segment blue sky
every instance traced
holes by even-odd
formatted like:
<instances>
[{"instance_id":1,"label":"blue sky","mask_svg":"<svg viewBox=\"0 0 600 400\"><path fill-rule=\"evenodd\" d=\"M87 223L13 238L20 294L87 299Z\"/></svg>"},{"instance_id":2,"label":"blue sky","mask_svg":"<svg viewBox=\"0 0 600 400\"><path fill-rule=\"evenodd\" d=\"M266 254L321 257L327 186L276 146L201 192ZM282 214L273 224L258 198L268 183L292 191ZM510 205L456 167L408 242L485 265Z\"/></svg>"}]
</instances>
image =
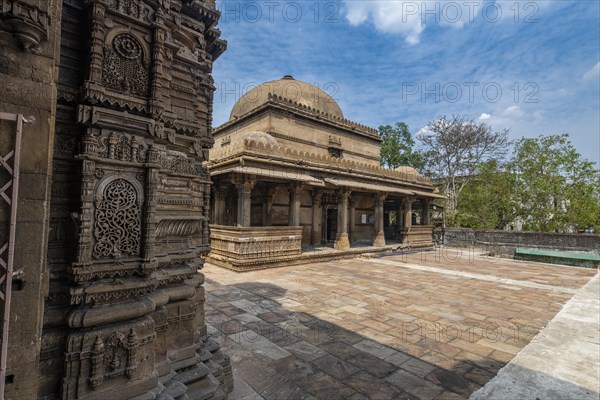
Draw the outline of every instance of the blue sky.
<instances>
[{"instance_id":1,"label":"blue sky","mask_svg":"<svg viewBox=\"0 0 600 400\"><path fill-rule=\"evenodd\" d=\"M226 121L235 101L248 90L258 84L290 74L296 78L321 87L338 101L346 118L374 127L404 120L415 135L437 116L459 114L488 123L496 130L511 128L511 138L530 137L545 134L569 133L574 144L584 157L600 163L600 1L408 1L348 0L326 1L217 1L222 16L219 26L229 48L214 65L215 86L214 126Z\"/></svg>"}]
</instances>

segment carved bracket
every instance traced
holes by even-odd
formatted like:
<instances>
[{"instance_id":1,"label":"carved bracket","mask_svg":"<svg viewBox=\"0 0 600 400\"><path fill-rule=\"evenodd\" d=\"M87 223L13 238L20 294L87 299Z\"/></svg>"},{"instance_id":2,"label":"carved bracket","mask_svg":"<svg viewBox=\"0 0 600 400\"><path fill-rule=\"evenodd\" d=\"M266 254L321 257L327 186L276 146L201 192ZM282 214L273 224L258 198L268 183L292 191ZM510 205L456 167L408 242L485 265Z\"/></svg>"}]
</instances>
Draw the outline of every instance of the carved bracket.
<instances>
[{"instance_id":1,"label":"carved bracket","mask_svg":"<svg viewBox=\"0 0 600 400\"><path fill-rule=\"evenodd\" d=\"M41 42L47 39L50 20L47 12L30 4L17 0L0 0L0 19L7 28L19 41L25 51L29 52L38 53Z\"/></svg>"}]
</instances>

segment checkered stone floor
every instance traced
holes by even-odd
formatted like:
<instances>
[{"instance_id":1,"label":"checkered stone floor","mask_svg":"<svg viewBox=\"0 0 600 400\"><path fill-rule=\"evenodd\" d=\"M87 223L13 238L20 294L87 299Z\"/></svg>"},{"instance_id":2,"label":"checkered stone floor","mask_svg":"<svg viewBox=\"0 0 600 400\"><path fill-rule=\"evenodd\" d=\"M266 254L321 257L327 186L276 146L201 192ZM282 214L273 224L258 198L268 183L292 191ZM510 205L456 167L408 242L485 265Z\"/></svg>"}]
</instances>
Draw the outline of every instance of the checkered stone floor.
<instances>
[{"instance_id":1,"label":"checkered stone floor","mask_svg":"<svg viewBox=\"0 0 600 400\"><path fill-rule=\"evenodd\" d=\"M241 273L237 273L210 265L205 266L207 298L206 303L206 319L209 331L231 357L236 387L230 397L234 399L465 399L491 379L553 318L567 300L598 271L592 270L485 257L472 250L443 249L426 253L346 260Z\"/></svg>"}]
</instances>

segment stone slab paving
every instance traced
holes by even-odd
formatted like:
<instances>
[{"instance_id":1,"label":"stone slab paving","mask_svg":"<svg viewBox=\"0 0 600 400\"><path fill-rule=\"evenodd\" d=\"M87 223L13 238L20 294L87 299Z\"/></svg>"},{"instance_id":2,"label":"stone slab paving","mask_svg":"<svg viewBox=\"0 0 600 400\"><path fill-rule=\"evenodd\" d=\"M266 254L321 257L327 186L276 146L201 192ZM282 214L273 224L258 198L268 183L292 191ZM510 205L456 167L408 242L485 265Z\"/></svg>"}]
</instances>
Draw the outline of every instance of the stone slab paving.
<instances>
[{"instance_id":1,"label":"stone slab paving","mask_svg":"<svg viewBox=\"0 0 600 400\"><path fill-rule=\"evenodd\" d=\"M206 317L209 331L231 357L236 387L230 398L238 399L466 399L489 381L544 328L576 291L587 283L597 271L592 270L521 261L490 259L473 252L452 250L452 256L442 252L393 256L378 258L356 259L239 273L209 265L205 266L207 298Z\"/></svg>"},{"instance_id":2,"label":"stone slab paving","mask_svg":"<svg viewBox=\"0 0 600 400\"><path fill-rule=\"evenodd\" d=\"M501 369L498 375L471 396L471 400L498 399L561 399L598 400L600 389L600 275L597 274L591 281L578 291L572 299L568 301L557 315L508 365Z\"/></svg>"}]
</instances>

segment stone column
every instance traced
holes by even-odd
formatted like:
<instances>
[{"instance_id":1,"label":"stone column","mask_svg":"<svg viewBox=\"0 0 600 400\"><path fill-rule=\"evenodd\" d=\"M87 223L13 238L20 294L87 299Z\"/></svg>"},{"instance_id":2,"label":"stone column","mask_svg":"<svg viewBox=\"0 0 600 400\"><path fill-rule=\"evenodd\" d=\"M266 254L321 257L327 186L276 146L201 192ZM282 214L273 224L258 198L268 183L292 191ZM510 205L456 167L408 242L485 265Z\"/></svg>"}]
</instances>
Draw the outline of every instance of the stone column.
<instances>
[{"instance_id":1,"label":"stone column","mask_svg":"<svg viewBox=\"0 0 600 400\"><path fill-rule=\"evenodd\" d=\"M301 192L302 188L300 184L293 184L290 189L289 214L288 212L289 218L289 226L300 226L300 216L301 196Z\"/></svg>"},{"instance_id":2,"label":"stone column","mask_svg":"<svg viewBox=\"0 0 600 400\"><path fill-rule=\"evenodd\" d=\"M320 191L313 191L312 196L313 203L312 206L312 234L311 245L316 246L321 245L322 241L322 199L323 193Z\"/></svg>"},{"instance_id":3,"label":"stone column","mask_svg":"<svg viewBox=\"0 0 600 400\"><path fill-rule=\"evenodd\" d=\"M373 243L373 247L382 247L386 245L385 239L384 226L384 204L387 194L383 193L378 193L376 196L375 219L375 226L376 236Z\"/></svg>"},{"instance_id":4,"label":"stone column","mask_svg":"<svg viewBox=\"0 0 600 400\"><path fill-rule=\"evenodd\" d=\"M426 199L422 199L422 207L423 205L422 214L422 225L426 226L430 225L430 199L428 198L424 198Z\"/></svg>"},{"instance_id":5,"label":"stone column","mask_svg":"<svg viewBox=\"0 0 600 400\"><path fill-rule=\"evenodd\" d=\"M214 189L215 197L215 201L213 213L213 223L219 225L224 225L225 221L225 213L226 205L225 201L226 197L226 188L222 187L218 187Z\"/></svg>"},{"instance_id":6,"label":"stone column","mask_svg":"<svg viewBox=\"0 0 600 400\"><path fill-rule=\"evenodd\" d=\"M274 194L277 188L269 186L265 191L263 205L262 226L272 226L272 214L273 200Z\"/></svg>"},{"instance_id":7,"label":"stone column","mask_svg":"<svg viewBox=\"0 0 600 400\"><path fill-rule=\"evenodd\" d=\"M334 244L334 249L339 250L345 250L350 248L350 244L348 238L348 202L350 194L350 191L340 191L339 195L338 210L338 214L337 233L336 240Z\"/></svg>"},{"instance_id":8,"label":"stone column","mask_svg":"<svg viewBox=\"0 0 600 400\"><path fill-rule=\"evenodd\" d=\"M404 220L403 239L403 243L408 243L408 235L411 229L412 225L412 199L410 198L405 198L404 201Z\"/></svg>"},{"instance_id":9,"label":"stone column","mask_svg":"<svg viewBox=\"0 0 600 400\"><path fill-rule=\"evenodd\" d=\"M348 226L349 234L349 241L350 243L354 242L355 238L354 235L355 223L356 225L355 216L355 203L356 205L355 199L350 198L349 201L349 228Z\"/></svg>"},{"instance_id":10,"label":"stone column","mask_svg":"<svg viewBox=\"0 0 600 400\"><path fill-rule=\"evenodd\" d=\"M251 192L255 182L249 181L245 181L238 184L237 187L238 192L237 213L237 225L241 227L249 227L251 222Z\"/></svg>"},{"instance_id":11,"label":"stone column","mask_svg":"<svg viewBox=\"0 0 600 400\"><path fill-rule=\"evenodd\" d=\"M398 240L401 236L403 229L403 218L402 207L402 203L400 200L396 200L396 225L395 229L396 233L396 240Z\"/></svg>"}]
</instances>

